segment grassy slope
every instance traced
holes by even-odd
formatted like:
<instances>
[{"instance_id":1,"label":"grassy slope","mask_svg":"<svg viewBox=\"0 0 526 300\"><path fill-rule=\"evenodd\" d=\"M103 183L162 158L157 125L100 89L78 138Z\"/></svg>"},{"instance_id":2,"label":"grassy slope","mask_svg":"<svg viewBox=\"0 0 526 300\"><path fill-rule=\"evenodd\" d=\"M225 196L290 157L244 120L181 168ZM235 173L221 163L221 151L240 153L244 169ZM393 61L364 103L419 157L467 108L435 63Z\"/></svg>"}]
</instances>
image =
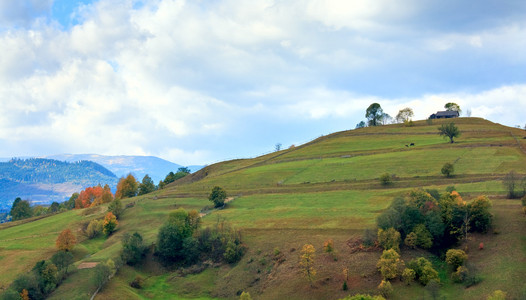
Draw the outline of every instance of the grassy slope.
<instances>
[{"instance_id":1,"label":"grassy slope","mask_svg":"<svg viewBox=\"0 0 526 300\"><path fill-rule=\"evenodd\" d=\"M241 290L247 290L263 299L289 298L294 299L330 299L346 295L341 289L342 279L341 270L348 265L352 271L349 287L352 292L373 292L380 279L374 267L380 254L376 252L351 254L346 243L351 237L360 235L363 229L374 224L375 216L388 205L394 195L403 193L412 187L427 187L443 189L448 185L456 185L458 190L469 197L482 193L493 195L497 227L502 234L475 237L473 250L481 239L485 240L486 250L470 254L471 260L479 266L485 279L479 286L468 289L446 282L443 290L444 296L461 295L466 298L476 299L499 287L517 296L520 291L513 284L513 278L524 278L525 272L514 261L524 262L526 256L525 223L517 201L502 200L503 190L497 179L510 170L526 173L526 156L517 145L523 142L524 131L499 125L480 119L455 119L463 134L455 144L450 144L436 134L437 121L432 126L423 121L410 128L395 125L341 132L322 137L305 145L249 160L235 160L213 165L156 193L127 200L138 203L125 211L116 234L108 239L85 241L75 249L77 258L86 261L102 261L119 254L121 234L138 230L150 244L154 242L157 231L167 213L179 206L199 209L209 204L205 196L214 185L220 185L237 198L225 209L204 217L205 226L214 224L218 217L225 218L243 231L249 251L237 265L210 269L200 274L181 277L174 273L167 273L153 263L134 269L125 267L101 293L99 298L164 298L168 297L191 298L201 297L232 298ZM18 272L30 269L35 261L52 256L56 232L65 227L76 229L86 220L102 216L102 211L85 217L74 211L14 227L0 230L0 263L12 272L1 272L0 285L6 286ZM78 270L52 296L57 299L70 297L84 300L93 289L88 279L90 270ZM307 242L316 246L318 275L314 290L310 289L299 273L297 266L300 248ZM418 284L407 288L395 282L395 298L409 295L413 298L420 297L424 291ZM323 240L332 238L338 251L337 262L321 252ZM444 162L455 162L457 177L445 180L439 173ZM375 179L384 172L396 175L395 184L388 188L382 188ZM137 291L127 285L137 273L147 278L145 289ZM279 248L286 261L278 263L272 259L275 248ZM14 237L27 237L35 234L44 235L33 241L9 240ZM404 256L416 255L408 251ZM417 146L406 147L411 142Z\"/></svg>"}]
</instances>

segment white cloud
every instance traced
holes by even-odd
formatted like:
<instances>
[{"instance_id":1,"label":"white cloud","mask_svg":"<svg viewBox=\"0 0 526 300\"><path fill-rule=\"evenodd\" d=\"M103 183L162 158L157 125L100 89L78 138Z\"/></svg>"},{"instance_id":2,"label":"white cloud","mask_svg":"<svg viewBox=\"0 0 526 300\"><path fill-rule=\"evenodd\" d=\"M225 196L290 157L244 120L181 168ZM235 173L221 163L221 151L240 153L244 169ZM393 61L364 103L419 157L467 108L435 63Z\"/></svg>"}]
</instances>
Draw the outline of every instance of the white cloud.
<instances>
[{"instance_id":1,"label":"white cloud","mask_svg":"<svg viewBox=\"0 0 526 300\"><path fill-rule=\"evenodd\" d=\"M184 164L196 164L260 150L266 139L289 139L303 130L301 139L340 129L339 125L361 121L369 103L378 102L392 116L407 105L415 110L416 118L425 118L449 101L457 102L465 109L470 108L474 115L510 125L524 122L519 112L524 110L524 76L517 72L501 72L511 66L525 66L524 20L460 31L439 28L420 20L424 5L411 1L394 3L390 1L272 1L268 0L241 2L232 0L209 1L156 0L134 9L134 2L103 0L79 7L74 13L80 23L66 30L41 17L50 9L51 1L44 1L35 10L38 17L0 18L0 26L10 25L0 36L0 138L7 146L0 150L0 156L61 153L140 154L156 155ZM19 2L7 1L0 5L20 11Z\"/></svg>"}]
</instances>

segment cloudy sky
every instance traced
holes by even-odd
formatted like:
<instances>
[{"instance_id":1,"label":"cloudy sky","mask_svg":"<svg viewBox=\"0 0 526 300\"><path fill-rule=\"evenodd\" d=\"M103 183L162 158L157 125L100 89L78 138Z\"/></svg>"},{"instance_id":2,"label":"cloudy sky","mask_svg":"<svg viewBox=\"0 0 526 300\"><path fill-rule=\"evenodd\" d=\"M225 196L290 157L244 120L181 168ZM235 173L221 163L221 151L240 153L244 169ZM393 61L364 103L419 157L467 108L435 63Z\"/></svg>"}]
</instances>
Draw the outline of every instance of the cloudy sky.
<instances>
[{"instance_id":1,"label":"cloudy sky","mask_svg":"<svg viewBox=\"0 0 526 300\"><path fill-rule=\"evenodd\" d=\"M273 150L275 144L300 144L324 134L353 128L362 119L369 104L377 101L392 117L403 107L413 107L416 119L424 119L448 102L456 102L473 116L512 126L526 124L526 1L374 0L250 0L142 0L0 0L0 157L32 156L68 153L155 155L180 164L206 164L228 159L256 156Z\"/></svg>"}]
</instances>

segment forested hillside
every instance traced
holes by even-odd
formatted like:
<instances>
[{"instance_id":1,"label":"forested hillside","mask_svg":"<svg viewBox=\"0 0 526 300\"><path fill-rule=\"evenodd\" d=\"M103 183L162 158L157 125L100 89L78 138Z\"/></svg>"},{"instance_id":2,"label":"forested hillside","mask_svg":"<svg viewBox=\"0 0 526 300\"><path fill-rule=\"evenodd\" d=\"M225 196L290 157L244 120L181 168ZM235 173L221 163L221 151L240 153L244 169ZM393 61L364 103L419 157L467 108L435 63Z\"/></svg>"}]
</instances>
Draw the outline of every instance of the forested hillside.
<instances>
[{"instance_id":1,"label":"forested hillside","mask_svg":"<svg viewBox=\"0 0 526 300\"><path fill-rule=\"evenodd\" d=\"M110 171L98 164L90 161L80 161L72 163L49 159L34 158L30 159L13 159L7 162L0 162L0 210L6 210L10 208L12 202L17 196L31 201L35 203L46 204L56 201L60 202L63 201L73 193L86 187L101 184L103 185L108 184L114 187L117 182L117 177Z\"/></svg>"}]
</instances>

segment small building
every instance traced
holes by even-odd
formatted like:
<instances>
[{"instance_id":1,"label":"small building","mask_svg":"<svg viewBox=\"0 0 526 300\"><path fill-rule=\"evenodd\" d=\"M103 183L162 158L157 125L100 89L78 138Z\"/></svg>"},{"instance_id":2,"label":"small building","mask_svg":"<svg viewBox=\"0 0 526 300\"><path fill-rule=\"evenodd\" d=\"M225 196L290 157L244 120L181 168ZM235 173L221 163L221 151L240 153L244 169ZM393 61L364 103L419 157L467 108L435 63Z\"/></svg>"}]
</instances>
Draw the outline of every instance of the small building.
<instances>
[{"instance_id":1,"label":"small building","mask_svg":"<svg viewBox=\"0 0 526 300\"><path fill-rule=\"evenodd\" d=\"M455 118L459 117L459 112L457 111L439 111L435 114L430 115L429 119L440 119L451 118Z\"/></svg>"}]
</instances>

